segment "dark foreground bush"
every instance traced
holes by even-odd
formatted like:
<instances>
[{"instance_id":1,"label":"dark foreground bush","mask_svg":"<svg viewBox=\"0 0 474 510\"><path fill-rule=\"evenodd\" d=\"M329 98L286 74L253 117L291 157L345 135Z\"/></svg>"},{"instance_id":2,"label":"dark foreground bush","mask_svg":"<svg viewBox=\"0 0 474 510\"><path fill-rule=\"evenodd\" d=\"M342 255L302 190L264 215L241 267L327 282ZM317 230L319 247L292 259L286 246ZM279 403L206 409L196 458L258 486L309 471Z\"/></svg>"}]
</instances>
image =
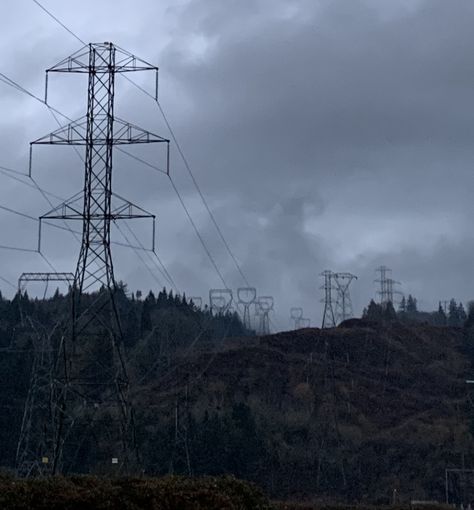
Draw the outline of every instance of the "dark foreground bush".
<instances>
[{"instance_id":1,"label":"dark foreground bush","mask_svg":"<svg viewBox=\"0 0 474 510\"><path fill-rule=\"evenodd\" d=\"M453 510L452 506L441 504L434 504L412 505L408 504L404 505L377 505L351 504L343 505L345 504L317 503L312 504L308 503L274 503L274 510Z\"/></svg>"},{"instance_id":2,"label":"dark foreground bush","mask_svg":"<svg viewBox=\"0 0 474 510\"><path fill-rule=\"evenodd\" d=\"M196 510L236 510L259 509L266 510L270 508L268 501L261 491L253 485L236 479L232 477L206 478L167 477L158 479L108 479L92 477L77 477L63 478L59 477L31 480L21 480L5 477L0 477L0 510L7 510Z\"/></svg>"}]
</instances>

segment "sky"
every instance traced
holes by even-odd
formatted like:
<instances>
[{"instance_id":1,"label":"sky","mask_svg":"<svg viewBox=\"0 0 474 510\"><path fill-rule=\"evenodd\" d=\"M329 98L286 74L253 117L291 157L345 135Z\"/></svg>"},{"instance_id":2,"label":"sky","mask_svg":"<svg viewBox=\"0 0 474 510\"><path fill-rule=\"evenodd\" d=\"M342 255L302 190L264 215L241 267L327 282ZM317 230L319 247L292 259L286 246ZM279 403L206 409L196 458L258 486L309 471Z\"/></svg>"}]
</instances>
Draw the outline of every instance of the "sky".
<instances>
[{"instance_id":1,"label":"sky","mask_svg":"<svg viewBox=\"0 0 474 510\"><path fill-rule=\"evenodd\" d=\"M356 316L376 293L377 266L390 266L401 293L415 295L422 310L434 310L440 300L453 298L466 302L474 298L473 243L474 135L474 34L472 27L474 4L468 0L178 0L94 0L73 3L56 0L42 0L42 4L84 42L112 42L160 68L159 100L205 198L249 284L275 300L273 329L289 329L289 308L301 306L313 325L321 324L322 271L351 272L359 277L350 287ZM167 176L121 153L115 153L113 191L157 215L156 250L179 292L208 299L209 289L224 287L191 225ZM30 0L9 1L1 4L1 72L42 98L45 70L79 49L82 44ZM1 173L0 205L37 218L61 202L59 198L44 198L35 185L65 199L81 189L84 167L72 148L43 146L33 149L32 180L15 174L23 183ZM44 104L0 82L0 165L27 174L30 142L59 127ZM0 208L1 245L33 249L33 253L0 249L0 272L2 292L11 297L21 272L52 270L37 252L38 223ZM246 284L218 234L172 142L170 169L172 178L227 285L235 291ZM156 291L167 283L151 253L114 245L115 277L126 282L130 290ZM166 138L171 135L154 101L119 76L116 93L116 115ZM61 75L49 79L48 103L71 118L85 115L87 82L78 75ZM44 226L41 249L56 271L74 271L80 245L70 232ZM165 156L156 146L130 148L132 153L162 168ZM145 247L151 246L150 225L140 219L128 224ZM155 81L150 72L133 75L137 83L153 94ZM127 226L113 232L114 241L138 245ZM41 294L44 288L32 285L30 292Z\"/></svg>"}]
</instances>

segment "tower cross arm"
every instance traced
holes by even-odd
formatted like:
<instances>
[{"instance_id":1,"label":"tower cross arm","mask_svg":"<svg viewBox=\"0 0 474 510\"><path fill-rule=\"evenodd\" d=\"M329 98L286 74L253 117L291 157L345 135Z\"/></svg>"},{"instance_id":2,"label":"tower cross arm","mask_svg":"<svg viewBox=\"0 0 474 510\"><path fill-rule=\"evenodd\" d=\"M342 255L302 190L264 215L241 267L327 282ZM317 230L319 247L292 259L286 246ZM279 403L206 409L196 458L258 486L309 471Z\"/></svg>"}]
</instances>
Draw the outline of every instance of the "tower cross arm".
<instances>
[{"instance_id":1,"label":"tower cross arm","mask_svg":"<svg viewBox=\"0 0 474 510\"><path fill-rule=\"evenodd\" d=\"M153 133L121 119L115 118L113 122L113 135L111 138L105 130L100 132L94 137L93 142L96 145L120 145L150 143L164 143L169 144L170 140ZM31 142L30 145L86 145L90 142L87 138L87 117L82 118L59 128L52 132ZM100 122L100 116L99 115L97 121Z\"/></svg>"},{"instance_id":2,"label":"tower cross arm","mask_svg":"<svg viewBox=\"0 0 474 510\"><path fill-rule=\"evenodd\" d=\"M149 63L144 60L121 48L108 42L102 43L91 43L83 47L70 56L62 60L50 68L45 72L82 73L88 74L91 70L90 65L90 53L94 52L96 57L93 68L93 71L97 73L110 73L108 72L120 73L142 71L158 71L158 67ZM115 61L112 68L106 54L112 49L115 54Z\"/></svg>"}]
</instances>

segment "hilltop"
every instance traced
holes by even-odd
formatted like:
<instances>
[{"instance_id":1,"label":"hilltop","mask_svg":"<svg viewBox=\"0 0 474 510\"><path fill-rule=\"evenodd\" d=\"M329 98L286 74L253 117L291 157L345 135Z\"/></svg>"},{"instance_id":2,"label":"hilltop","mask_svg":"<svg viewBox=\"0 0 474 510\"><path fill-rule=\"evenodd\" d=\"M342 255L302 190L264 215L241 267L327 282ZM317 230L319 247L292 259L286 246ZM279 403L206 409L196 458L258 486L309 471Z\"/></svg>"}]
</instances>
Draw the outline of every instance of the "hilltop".
<instances>
[{"instance_id":1,"label":"hilltop","mask_svg":"<svg viewBox=\"0 0 474 510\"><path fill-rule=\"evenodd\" d=\"M444 476L446 467L474 467L473 415L469 388L464 381L473 375L472 329L415 323L351 319L334 329L311 328L265 336L254 336L243 328L237 314L215 315L163 290L156 299L151 293L142 301L122 295L119 301L135 414L136 436L141 456L137 464L137 473L152 477L170 474L198 476L230 474L256 483L273 499L358 501L388 504L396 491L400 503L415 499L444 499ZM31 300L18 294L12 301L0 299L0 337L2 348L0 368L1 394L0 444L3 452L1 467L13 470L25 400L32 386L34 359L30 346L46 335L62 316L67 323L68 297L57 295L48 300ZM89 427L75 429L77 448L64 453L71 473L106 474L111 458L121 447L105 434L102 424L110 422L109 408L99 406L98 420ZM79 348L85 365L107 360L96 335ZM53 350L61 334L59 328L51 343ZM452 496L460 488L453 481Z\"/></svg>"},{"instance_id":2,"label":"hilltop","mask_svg":"<svg viewBox=\"0 0 474 510\"><path fill-rule=\"evenodd\" d=\"M224 472L255 481L274 497L316 498L321 497L389 503L395 488L400 499L444 499L444 468L471 464L474 456L469 389L464 382L471 368L463 329L422 325L384 324L352 319L334 330L306 329L262 337L234 339L212 349L198 349L181 356L171 370L158 371L137 393L141 414L140 421L146 429L145 450L150 452L147 468L153 475L167 470L171 457L175 470L197 474L216 474ZM176 415L178 419L179 442L174 440Z\"/></svg>"}]
</instances>

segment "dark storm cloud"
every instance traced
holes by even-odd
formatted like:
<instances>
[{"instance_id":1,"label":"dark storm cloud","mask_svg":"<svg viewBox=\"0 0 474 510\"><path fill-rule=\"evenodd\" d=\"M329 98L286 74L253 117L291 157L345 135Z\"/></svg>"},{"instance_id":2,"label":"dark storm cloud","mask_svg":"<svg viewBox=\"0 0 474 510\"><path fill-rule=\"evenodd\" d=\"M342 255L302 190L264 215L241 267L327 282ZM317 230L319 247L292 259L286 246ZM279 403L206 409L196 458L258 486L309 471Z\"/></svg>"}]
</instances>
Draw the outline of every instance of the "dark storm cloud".
<instances>
[{"instance_id":1,"label":"dark storm cloud","mask_svg":"<svg viewBox=\"0 0 474 510\"><path fill-rule=\"evenodd\" d=\"M442 272L447 260L440 243L443 238L458 239L469 234L465 223L472 211L468 190L472 188L472 101L474 74L470 59L474 46L471 25L474 9L470 2L456 2L456 7L441 1L423 2L416 9L385 16L383 6L359 1L294 2L292 11L285 2L230 3L194 1L182 11L184 45L178 36L161 56L164 68L172 73L192 107L180 118L180 130L210 197L217 203L227 197L232 206L221 211L222 222L231 225L234 212L270 225L244 229L245 235L235 234L233 245L246 266L257 267L255 278L262 285L282 291L276 283L291 280L280 296L286 306L299 299L316 309L316 274L327 266L365 275L357 284L363 289L360 306L373 294L374 269L378 263L391 261L398 279L405 281L405 290L421 295L429 308L444 291L440 285L419 282L434 276L425 269L425 256ZM302 217L274 213L294 199L312 210ZM471 284L461 277L450 291L465 299L470 295ZM204 49L193 58L189 50L189 39L194 37ZM403 254L411 251L410 270ZM207 135L196 141L197 132Z\"/></svg>"},{"instance_id":2,"label":"dark storm cloud","mask_svg":"<svg viewBox=\"0 0 474 510\"><path fill-rule=\"evenodd\" d=\"M403 291L414 292L426 308L451 295L466 300L474 295L470 271L472 199L472 163L474 68L471 62L474 46L472 27L474 5L466 0L453 3L439 0L399 2L368 0L281 1L194 0L157 7L153 1L142 0L135 10L123 1L107 21L109 1L100 4L94 22L85 14L54 0L47 4L85 40L110 39L161 66L161 99L215 215L251 283L263 294L275 295L277 312L284 326L289 306L302 305L315 322L320 320L318 273L326 269L350 271L360 275L353 292L359 312L374 293L374 268L382 262L393 267L395 278L403 281ZM152 174L132 160L117 157L116 190L158 214L159 251L183 291L206 296L208 288L221 285L164 176ZM28 10L23 34L38 33L18 46L19 58L8 57L5 63L20 80L41 91L43 69L78 48L75 40L40 14ZM54 128L54 121L36 104L5 89L3 99L12 106L5 118L22 140L18 145L4 144L6 160L17 163L28 141ZM174 148L171 171L226 280L235 288L243 283L202 207ZM166 129L149 102L125 85L120 105L122 116L166 136ZM58 186L59 177L79 167L73 156L55 153L55 157L40 155L41 183L46 188ZM117 269L132 287L158 286L131 253L119 251ZM75 115L83 110L83 101L69 101L66 94L80 89L57 86L60 107ZM48 208L43 199L33 198L24 206L38 215ZM1 226L14 242L20 242L22 235L2 219ZM75 259L64 252L57 255L57 264L74 265ZM15 278L8 254L1 254L7 277ZM66 183L59 185L60 194L69 194ZM16 101L21 111L16 119L12 102ZM146 227L138 226L139 235L146 239Z\"/></svg>"}]
</instances>

